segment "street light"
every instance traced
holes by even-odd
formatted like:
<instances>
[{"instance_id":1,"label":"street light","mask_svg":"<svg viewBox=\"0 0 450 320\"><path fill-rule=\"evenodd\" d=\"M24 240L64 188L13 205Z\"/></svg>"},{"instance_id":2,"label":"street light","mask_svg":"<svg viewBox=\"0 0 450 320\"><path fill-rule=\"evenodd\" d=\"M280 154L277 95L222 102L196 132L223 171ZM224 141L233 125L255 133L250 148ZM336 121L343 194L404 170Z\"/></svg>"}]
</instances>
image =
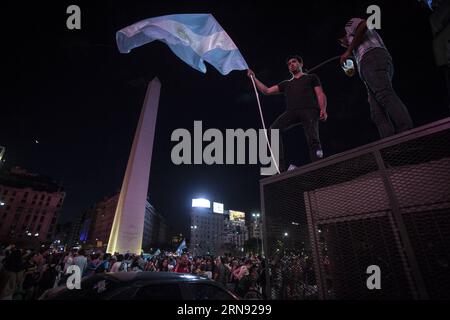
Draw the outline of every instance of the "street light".
<instances>
[{"instance_id":1,"label":"street light","mask_svg":"<svg viewBox=\"0 0 450 320\"><path fill-rule=\"evenodd\" d=\"M285 231L284 236L287 237L288 235L287 231L286 233Z\"/></svg>"},{"instance_id":2,"label":"street light","mask_svg":"<svg viewBox=\"0 0 450 320\"><path fill-rule=\"evenodd\" d=\"M5 202L0 201L0 206L5 206Z\"/></svg>"},{"instance_id":3,"label":"street light","mask_svg":"<svg viewBox=\"0 0 450 320\"><path fill-rule=\"evenodd\" d=\"M254 213L252 215L254 219L255 218L256 221L256 225L258 229L259 233L259 237L256 238L257 242L257 246L258 254L260 254L259 241L259 239L260 237L262 242L262 231L259 224L260 213ZM261 251L263 251L262 249Z\"/></svg>"}]
</instances>

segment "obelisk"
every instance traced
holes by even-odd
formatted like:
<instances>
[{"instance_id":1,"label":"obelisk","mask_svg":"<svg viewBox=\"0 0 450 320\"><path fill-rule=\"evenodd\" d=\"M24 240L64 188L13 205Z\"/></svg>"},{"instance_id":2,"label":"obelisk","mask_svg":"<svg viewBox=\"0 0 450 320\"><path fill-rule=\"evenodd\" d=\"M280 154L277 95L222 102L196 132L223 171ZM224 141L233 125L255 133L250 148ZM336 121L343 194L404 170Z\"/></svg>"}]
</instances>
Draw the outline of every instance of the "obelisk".
<instances>
[{"instance_id":1,"label":"obelisk","mask_svg":"<svg viewBox=\"0 0 450 320\"><path fill-rule=\"evenodd\" d=\"M109 240L107 250L108 253L130 253L141 254L144 223L145 212L148 190L149 179L156 123L160 92L161 84L158 78L155 77L149 84L147 90L143 106L134 138L124 178L121 189Z\"/></svg>"}]
</instances>

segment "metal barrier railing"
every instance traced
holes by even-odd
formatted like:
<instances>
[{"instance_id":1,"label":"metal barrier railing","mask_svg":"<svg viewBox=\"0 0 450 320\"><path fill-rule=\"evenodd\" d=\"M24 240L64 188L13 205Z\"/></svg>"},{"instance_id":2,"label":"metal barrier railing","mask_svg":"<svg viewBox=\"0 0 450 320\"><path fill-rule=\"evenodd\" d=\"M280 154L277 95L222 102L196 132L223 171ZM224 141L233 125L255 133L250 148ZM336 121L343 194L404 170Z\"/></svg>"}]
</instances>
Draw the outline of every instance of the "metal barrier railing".
<instances>
[{"instance_id":1,"label":"metal barrier railing","mask_svg":"<svg viewBox=\"0 0 450 320\"><path fill-rule=\"evenodd\" d=\"M343 153L261 181L264 247L269 266L266 284L269 299L442 299L450 297L450 117L443 120ZM369 290L366 283L369 276L366 269L372 265L380 267L382 286L380 290Z\"/></svg>"}]
</instances>

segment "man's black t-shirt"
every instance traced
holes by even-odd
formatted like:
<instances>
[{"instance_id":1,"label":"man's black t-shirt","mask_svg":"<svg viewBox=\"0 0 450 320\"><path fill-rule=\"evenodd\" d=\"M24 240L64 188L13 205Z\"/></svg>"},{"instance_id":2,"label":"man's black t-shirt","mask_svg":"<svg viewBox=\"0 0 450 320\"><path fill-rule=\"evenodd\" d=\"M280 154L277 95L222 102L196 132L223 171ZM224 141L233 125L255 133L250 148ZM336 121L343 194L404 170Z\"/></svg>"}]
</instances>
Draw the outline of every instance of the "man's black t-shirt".
<instances>
[{"instance_id":1,"label":"man's black t-shirt","mask_svg":"<svg viewBox=\"0 0 450 320\"><path fill-rule=\"evenodd\" d=\"M321 85L319 78L314 74L305 74L298 79L294 78L291 80L285 80L278 84L280 92L284 93L286 99L287 109L320 109L317 99L314 88Z\"/></svg>"}]
</instances>

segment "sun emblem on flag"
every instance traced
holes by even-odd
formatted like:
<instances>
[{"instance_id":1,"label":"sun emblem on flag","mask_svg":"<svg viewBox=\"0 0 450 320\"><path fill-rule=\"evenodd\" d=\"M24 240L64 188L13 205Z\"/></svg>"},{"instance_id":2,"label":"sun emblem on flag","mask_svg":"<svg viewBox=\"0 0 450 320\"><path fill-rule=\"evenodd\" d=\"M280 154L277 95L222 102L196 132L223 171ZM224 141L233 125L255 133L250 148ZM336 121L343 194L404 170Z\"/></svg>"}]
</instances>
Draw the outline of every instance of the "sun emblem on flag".
<instances>
[{"instance_id":1,"label":"sun emblem on flag","mask_svg":"<svg viewBox=\"0 0 450 320\"><path fill-rule=\"evenodd\" d=\"M184 29L185 28L179 27L177 29L177 33L180 38L184 40L190 44L191 44L191 40Z\"/></svg>"}]
</instances>

